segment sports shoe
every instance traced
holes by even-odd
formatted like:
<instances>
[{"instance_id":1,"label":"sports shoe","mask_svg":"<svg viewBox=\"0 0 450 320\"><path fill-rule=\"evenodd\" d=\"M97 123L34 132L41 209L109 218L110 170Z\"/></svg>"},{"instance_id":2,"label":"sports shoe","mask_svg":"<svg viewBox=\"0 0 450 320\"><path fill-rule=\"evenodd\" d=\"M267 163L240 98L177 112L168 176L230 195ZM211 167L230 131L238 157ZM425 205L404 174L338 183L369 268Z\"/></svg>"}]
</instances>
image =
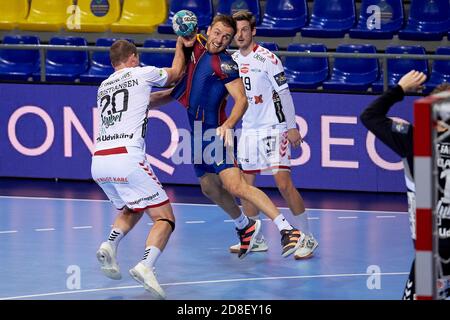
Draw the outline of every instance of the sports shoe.
<instances>
[{"instance_id":1,"label":"sports shoe","mask_svg":"<svg viewBox=\"0 0 450 320\"><path fill-rule=\"evenodd\" d=\"M296 260L305 259L312 257L313 255L314 250L316 249L318 245L318 241L311 235L307 235L301 243L299 247L295 252L294 257Z\"/></svg>"},{"instance_id":2,"label":"sports shoe","mask_svg":"<svg viewBox=\"0 0 450 320\"><path fill-rule=\"evenodd\" d=\"M251 252L264 252L268 251L268 247L263 236L261 234L261 237L256 239L250 251ZM237 244L232 246L231 245L229 249L231 253L239 253L240 251L240 243Z\"/></svg>"},{"instance_id":3,"label":"sports shoe","mask_svg":"<svg viewBox=\"0 0 450 320\"><path fill-rule=\"evenodd\" d=\"M140 261L135 267L129 270L130 275L139 283L143 285L145 289L152 294L158 299L165 299L166 295L164 291L159 284L157 280L155 275L154 270L152 270L146 266Z\"/></svg>"},{"instance_id":4,"label":"sports shoe","mask_svg":"<svg viewBox=\"0 0 450 320\"><path fill-rule=\"evenodd\" d=\"M240 240L240 250L238 254L238 257L242 259L243 258L249 253L251 248L252 248L260 229L261 223L259 220L253 221L255 220L249 219L249 223L248 224L245 228L241 230L237 229L237 233Z\"/></svg>"},{"instance_id":5,"label":"sports shoe","mask_svg":"<svg viewBox=\"0 0 450 320\"><path fill-rule=\"evenodd\" d=\"M100 247L96 254L96 256L101 265L101 269L105 276L112 279L116 280L120 280L122 278L120 270L116 260L116 255L115 251L109 242L103 242Z\"/></svg>"},{"instance_id":6,"label":"sports shoe","mask_svg":"<svg viewBox=\"0 0 450 320\"><path fill-rule=\"evenodd\" d=\"M280 231L281 236L282 236L281 240L282 248L282 256L285 257L289 256L291 254L298 249L305 237L305 234L301 232L298 229L294 228L290 230L283 229L285 230Z\"/></svg>"}]
</instances>

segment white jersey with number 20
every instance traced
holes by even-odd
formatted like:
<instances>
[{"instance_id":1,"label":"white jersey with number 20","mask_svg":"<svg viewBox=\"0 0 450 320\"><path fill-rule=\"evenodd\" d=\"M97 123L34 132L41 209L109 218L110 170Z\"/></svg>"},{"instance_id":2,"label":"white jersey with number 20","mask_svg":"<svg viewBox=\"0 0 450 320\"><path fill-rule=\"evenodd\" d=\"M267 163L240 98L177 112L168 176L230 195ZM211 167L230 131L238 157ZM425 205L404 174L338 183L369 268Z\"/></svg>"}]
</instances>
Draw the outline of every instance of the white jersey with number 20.
<instances>
[{"instance_id":1,"label":"white jersey with number 20","mask_svg":"<svg viewBox=\"0 0 450 320\"><path fill-rule=\"evenodd\" d=\"M115 72L107 79L102 82L98 90L97 99L97 103L99 118L99 134L96 141L96 151L118 147L129 146L144 148L145 144L144 139L146 131L147 118L149 97L151 92L152 86L165 86L168 76L165 70L151 66L145 67L125 68Z\"/></svg>"}]
</instances>

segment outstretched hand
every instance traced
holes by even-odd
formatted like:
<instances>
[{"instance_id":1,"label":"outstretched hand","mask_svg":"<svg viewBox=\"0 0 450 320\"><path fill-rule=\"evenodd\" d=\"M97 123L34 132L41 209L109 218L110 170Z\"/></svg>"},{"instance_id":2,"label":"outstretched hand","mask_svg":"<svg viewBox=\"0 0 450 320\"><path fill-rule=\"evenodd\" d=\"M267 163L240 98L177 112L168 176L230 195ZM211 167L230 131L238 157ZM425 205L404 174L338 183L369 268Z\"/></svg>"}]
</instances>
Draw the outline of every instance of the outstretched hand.
<instances>
[{"instance_id":1,"label":"outstretched hand","mask_svg":"<svg viewBox=\"0 0 450 320\"><path fill-rule=\"evenodd\" d=\"M427 78L427 77L423 72L419 72L414 70L412 70L406 74L402 77L398 83L402 88L404 92L417 91L423 88L421 85L424 83Z\"/></svg>"},{"instance_id":2,"label":"outstretched hand","mask_svg":"<svg viewBox=\"0 0 450 320\"><path fill-rule=\"evenodd\" d=\"M181 43L184 47L189 48L193 46L196 40L197 33L195 32L189 37L183 37L179 36L177 39L177 41Z\"/></svg>"}]
</instances>

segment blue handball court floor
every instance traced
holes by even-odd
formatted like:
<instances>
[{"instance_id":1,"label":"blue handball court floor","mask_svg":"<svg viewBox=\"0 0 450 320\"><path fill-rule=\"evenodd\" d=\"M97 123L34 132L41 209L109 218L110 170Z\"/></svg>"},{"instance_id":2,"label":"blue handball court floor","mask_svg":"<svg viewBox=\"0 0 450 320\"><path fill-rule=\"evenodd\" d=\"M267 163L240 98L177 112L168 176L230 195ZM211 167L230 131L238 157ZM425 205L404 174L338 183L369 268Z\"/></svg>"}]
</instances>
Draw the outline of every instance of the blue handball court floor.
<instances>
[{"instance_id":1,"label":"blue handball court floor","mask_svg":"<svg viewBox=\"0 0 450 320\"><path fill-rule=\"evenodd\" d=\"M274 224L263 216L262 231L269 245L269 251L265 253L251 253L242 260L227 250L237 241L234 225L223 211L203 197L197 186L166 186L177 220L176 230L156 266L157 277L170 300L336 300L397 300L401 298L414 253L410 237L405 195L314 191L301 191L306 203L310 228L320 245L311 259L297 261L291 256L285 259L281 255L280 236ZM113 223L116 211L94 183L83 182L5 179L0 179L0 299L88 300L95 299L107 300L152 299L150 295L128 275L128 270L142 258L146 236L152 223L146 215L120 244L118 258L123 278L117 281L104 277L100 270L95 254L101 242L105 240ZM268 193L288 219L292 216L275 189L266 189Z\"/></svg>"}]
</instances>

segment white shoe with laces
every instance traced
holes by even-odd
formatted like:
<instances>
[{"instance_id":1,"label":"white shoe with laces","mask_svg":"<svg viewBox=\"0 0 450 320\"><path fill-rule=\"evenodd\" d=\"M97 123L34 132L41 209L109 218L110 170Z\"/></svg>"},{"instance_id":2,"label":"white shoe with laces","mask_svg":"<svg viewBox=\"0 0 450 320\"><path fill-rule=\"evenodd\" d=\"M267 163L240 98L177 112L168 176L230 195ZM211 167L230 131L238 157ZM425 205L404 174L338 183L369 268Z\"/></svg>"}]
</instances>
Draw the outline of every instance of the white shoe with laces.
<instances>
[{"instance_id":1,"label":"white shoe with laces","mask_svg":"<svg viewBox=\"0 0 450 320\"><path fill-rule=\"evenodd\" d=\"M116 260L116 253L114 249L109 242L103 242L100 247L96 254L97 259L101 265L101 269L105 276L111 279L118 280L122 278L120 270Z\"/></svg>"},{"instance_id":2,"label":"white shoe with laces","mask_svg":"<svg viewBox=\"0 0 450 320\"><path fill-rule=\"evenodd\" d=\"M311 235L307 235L304 239L300 245L300 247L295 251L294 256L295 260L306 259L312 257L313 255L314 250L318 247L318 241Z\"/></svg>"},{"instance_id":3,"label":"white shoe with laces","mask_svg":"<svg viewBox=\"0 0 450 320\"><path fill-rule=\"evenodd\" d=\"M140 261L135 267L129 270L130 275L139 283L143 285L146 290L154 295L156 298L161 300L166 298L166 294L159 284L157 280L155 275L154 268L152 270L146 266Z\"/></svg>"}]
</instances>

